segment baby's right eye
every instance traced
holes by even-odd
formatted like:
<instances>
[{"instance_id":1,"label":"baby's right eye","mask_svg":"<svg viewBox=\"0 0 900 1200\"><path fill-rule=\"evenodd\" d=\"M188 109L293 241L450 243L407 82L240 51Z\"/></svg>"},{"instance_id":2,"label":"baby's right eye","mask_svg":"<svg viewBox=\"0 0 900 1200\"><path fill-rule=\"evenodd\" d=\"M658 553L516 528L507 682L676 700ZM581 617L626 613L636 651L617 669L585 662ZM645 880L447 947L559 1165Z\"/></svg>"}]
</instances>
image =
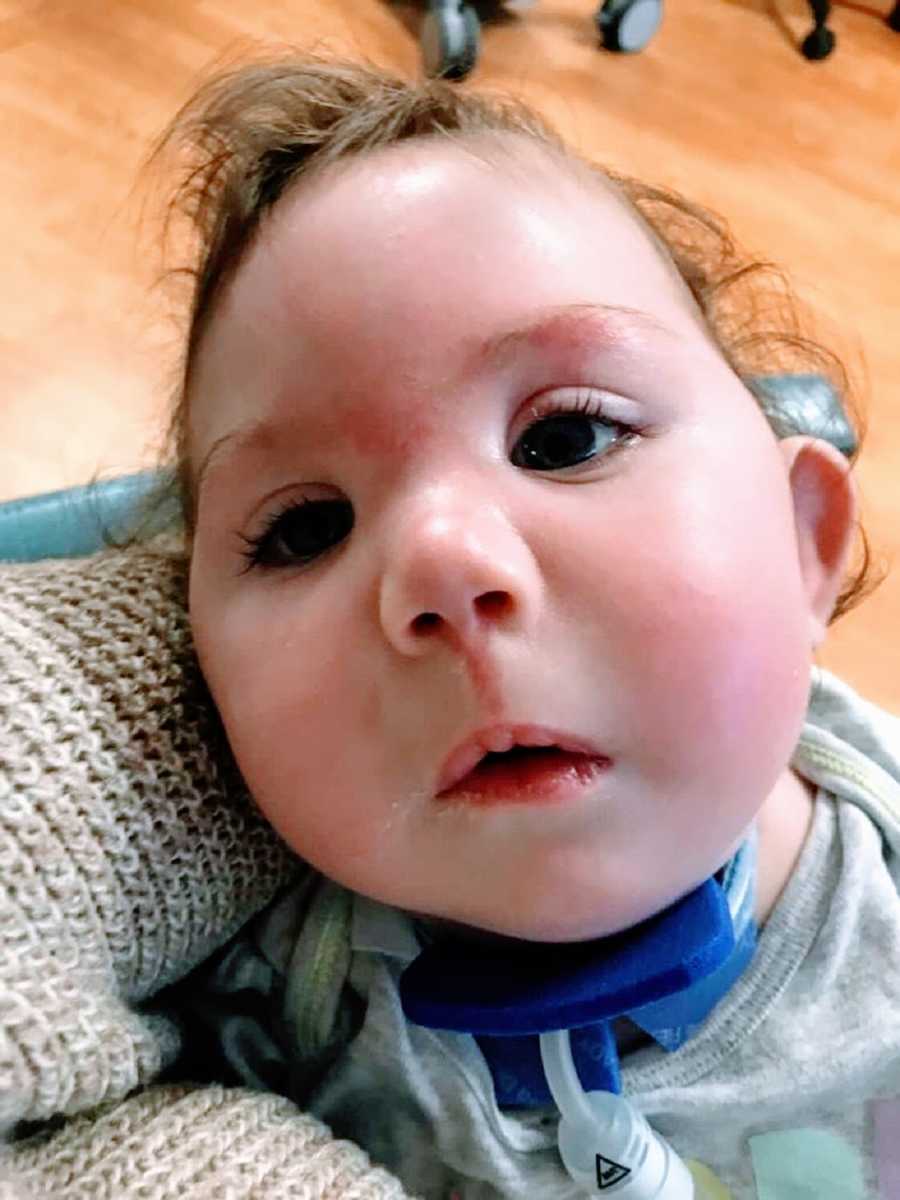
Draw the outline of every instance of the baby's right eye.
<instances>
[{"instance_id":1,"label":"baby's right eye","mask_svg":"<svg viewBox=\"0 0 900 1200\"><path fill-rule=\"evenodd\" d=\"M268 518L262 531L254 537L240 536L248 548L242 552L248 564L245 571L257 568L282 568L307 564L344 539L353 528L354 516L352 505L346 500L303 500L291 502Z\"/></svg>"}]
</instances>

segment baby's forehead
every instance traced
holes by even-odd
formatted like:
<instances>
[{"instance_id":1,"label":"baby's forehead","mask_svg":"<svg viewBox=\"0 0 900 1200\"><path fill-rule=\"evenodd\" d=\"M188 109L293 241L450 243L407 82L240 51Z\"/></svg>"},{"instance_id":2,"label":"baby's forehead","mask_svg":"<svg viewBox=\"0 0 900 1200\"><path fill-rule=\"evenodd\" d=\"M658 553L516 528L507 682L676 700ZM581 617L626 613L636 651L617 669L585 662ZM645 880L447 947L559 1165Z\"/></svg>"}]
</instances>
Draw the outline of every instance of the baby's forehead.
<instances>
[{"instance_id":1,"label":"baby's forehead","mask_svg":"<svg viewBox=\"0 0 900 1200\"><path fill-rule=\"evenodd\" d=\"M566 168L556 152L517 144L458 146L434 138L393 147L323 170L282 195L223 295L200 352L193 397L206 396L201 408L243 406L245 397L283 408L340 389L343 404L350 393L453 397L463 383L471 346L502 339L508 330L532 324L549 310L591 306L633 311L669 327L676 337L696 339L698 326L685 288L677 280L640 222L610 187Z\"/></svg>"},{"instance_id":2,"label":"baby's forehead","mask_svg":"<svg viewBox=\"0 0 900 1200\"><path fill-rule=\"evenodd\" d=\"M581 239L585 252L602 245L603 257L594 259L601 274L605 259L629 254L634 276L655 277L657 287L698 320L698 309L669 252L614 179L567 151L522 135L498 134L467 138L419 137L337 161L296 182L280 199L261 228L257 245L249 248L250 261L259 255L270 275L306 274L303 286L315 286L314 270L322 247L345 247L330 269L363 275L373 265L381 269L380 283L385 284L403 265L402 253L414 254L424 272L446 246L463 259L480 260L488 272L494 259L499 270L506 269L505 254L517 233L524 232L523 251L540 241ZM460 235L468 231L471 245ZM481 236L490 228L494 236Z\"/></svg>"},{"instance_id":3,"label":"baby's forehead","mask_svg":"<svg viewBox=\"0 0 900 1200\"><path fill-rule=\"evenodd\" d=\"M555 198L564 209L576 199L595 205L598 219L621 224L638 234L671 265L670 256L614 179L566 149L521 134L493 133L450 137L433 134L414 137L333 161L294 180L276 204L272 214L274 229L284 228L284 219L293 207L304 210L307 220L316 207L332 212L344 201L358 200L375 213L390 215L385 209L405 199L410 207L426 208L441 199L444 188L463 189L475 183L485 192L519 199L538 193Z\"/></svg>"}]
</instances>

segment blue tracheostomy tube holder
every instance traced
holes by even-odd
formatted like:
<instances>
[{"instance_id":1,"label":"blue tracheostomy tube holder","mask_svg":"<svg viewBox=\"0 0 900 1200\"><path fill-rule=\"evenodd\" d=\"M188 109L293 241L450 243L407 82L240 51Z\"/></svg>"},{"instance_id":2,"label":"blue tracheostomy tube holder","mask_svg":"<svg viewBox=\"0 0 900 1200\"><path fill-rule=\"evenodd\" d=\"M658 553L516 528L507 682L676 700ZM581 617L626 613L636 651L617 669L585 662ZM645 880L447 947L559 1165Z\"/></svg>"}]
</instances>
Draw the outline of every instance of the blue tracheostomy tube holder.
<instances>
[{"instance_id":1,"label":"blue tracheostomy tube holder","mask_svg":"<svg viewBox=\"0 0 900 1200\"><path fill-rule=\"evenodd\" d=\"M427 1027L498 1037L534 1035L549 1031L591 1026L686 991L724 966L736 946L726 893L712 878L664 911L621 933L593 941L570 943L537 943L509 938L484 940L442 939L427 946L402 974L400 992L404 1011L409 1020Z\"/></svg>"}]
</instances>

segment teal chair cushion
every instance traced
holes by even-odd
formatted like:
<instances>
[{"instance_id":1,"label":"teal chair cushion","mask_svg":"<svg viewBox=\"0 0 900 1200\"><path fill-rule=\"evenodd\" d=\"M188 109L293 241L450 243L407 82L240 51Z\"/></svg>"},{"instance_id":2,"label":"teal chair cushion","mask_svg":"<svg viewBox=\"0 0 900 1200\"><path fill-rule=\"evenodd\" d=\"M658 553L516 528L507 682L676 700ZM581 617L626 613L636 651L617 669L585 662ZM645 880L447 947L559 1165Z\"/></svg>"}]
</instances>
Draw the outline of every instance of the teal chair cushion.
<instances>
[{"instance_id":1,"label":"teal chair cushion","mask_svg":"<svg viewBox=\"0 0 900 1200\"><path fill-rule=\"evenodd\" d=\"M149 501L161 493L169 477L160 471L146 471L89 484L10 501L0 505L0 561L28 562L43 559L87 556L131 537L143 539L180 527L180 511L174 494L150 505Z\"/></svg>"}]
</instances>

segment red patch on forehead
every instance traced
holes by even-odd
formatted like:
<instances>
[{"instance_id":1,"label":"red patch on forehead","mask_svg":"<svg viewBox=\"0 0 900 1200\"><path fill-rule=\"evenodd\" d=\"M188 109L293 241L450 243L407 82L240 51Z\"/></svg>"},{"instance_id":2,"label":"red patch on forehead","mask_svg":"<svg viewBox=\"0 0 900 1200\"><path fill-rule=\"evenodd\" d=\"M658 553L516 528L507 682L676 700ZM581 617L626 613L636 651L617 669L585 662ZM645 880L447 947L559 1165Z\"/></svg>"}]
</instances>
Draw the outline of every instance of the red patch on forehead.
<instances>
[{"instance_id":1,"label":"red patch on forehead","mask_svg":"<svg viewBox=\"0 0 900 1200\"><path fill-rule=\"evenodd\" d=\"M404 459L414 457L424 445L435 423L433 410L428 410L424 400L419 403L399 404L395 407L388 407L363 400L350 405L334 418L333 435L337 442L351 447L362 456L389 459Z\"/></svg>"}]
</instances>

